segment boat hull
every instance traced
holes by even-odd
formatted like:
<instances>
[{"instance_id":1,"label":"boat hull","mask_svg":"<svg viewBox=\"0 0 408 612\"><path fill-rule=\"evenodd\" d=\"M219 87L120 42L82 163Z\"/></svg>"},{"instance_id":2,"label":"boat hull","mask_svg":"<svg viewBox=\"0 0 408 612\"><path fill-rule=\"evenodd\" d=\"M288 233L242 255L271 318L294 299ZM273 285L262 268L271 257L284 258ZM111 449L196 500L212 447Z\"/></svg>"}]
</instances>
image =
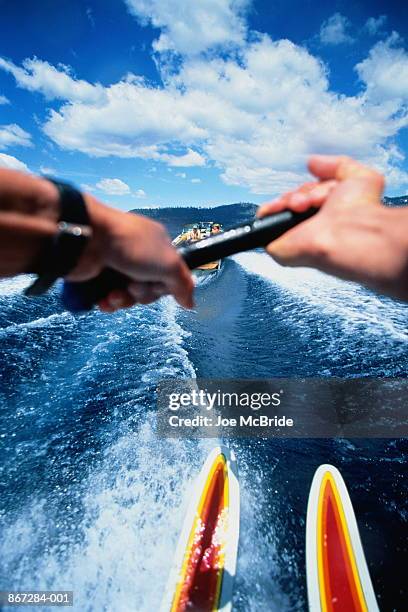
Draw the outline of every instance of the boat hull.
<instances>
[{"instance_id":1,"label":"boat hull","mask_svg":"<svg viewBox=\"0 0 408 612\"><path fill-rule=\"evenodd\" d=\"M198 267L197 270L200 270L206 272L214 272L219 270L221 266L221 260L216 260L218 261L208 263Z\"/></svg>"}]
</instances>

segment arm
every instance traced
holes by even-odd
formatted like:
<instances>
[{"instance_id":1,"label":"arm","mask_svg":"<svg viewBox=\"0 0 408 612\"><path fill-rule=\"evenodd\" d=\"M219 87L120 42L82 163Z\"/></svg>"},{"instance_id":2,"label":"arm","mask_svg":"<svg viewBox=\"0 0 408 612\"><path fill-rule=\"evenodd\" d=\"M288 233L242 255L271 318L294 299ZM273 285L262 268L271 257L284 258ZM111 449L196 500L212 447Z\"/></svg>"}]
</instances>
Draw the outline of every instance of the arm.
<instances>
[{"instance_id":1,"label":"arm","mask_svg":"<svg viewBox=\"0 0 408 612\"><path fill-rule=\"evenodd\" d=\"M317 215L268 245L267 250L270 255L284 265L314 267L347 280L356 281L376 290L400 299L408 300L408 209L386 207L380 203L385 180L382 175L349 158L326 156L312 156L309 162L309 169L320 181L306 184L274 201L261 207L258 215L263 216L286 208L301 211L313 206L322 207Z\"/></svg>"},{"instance_id":2,"label":"arm","mask_svg":"<svg viewBox=\"0 0 408 612\"><path fill-rule=\"evenodd\" d=\"M40 251L44 238L51 236L56 232L56 226L58 215L58 195L56 187L45 180L10 170L0 169L0 276L10 276L28 271Z\"/></svg>"},{"instance_id":3,"label":"arm","mask_svg":"<svg viewBox=\"0 0 408 612\"><path fill-rule=\"evenodd\" d=\"M100 305L105 311L112 311L119 307L129 306L137 302L148 303L166 293L173 294L184 307L192 307L193 283L190 272L172 245L163 226L142 216L130 215L106 206L90 195L84 195L93 230L93 235L78 264L69 276L70 280L79 281L95 277L104 267L111 267L129 276L131 281L127 291L114 292ZM9 276L30 271L41 250L45 238L53 235L57 230L59 192L48 180L9 170L0 170L0 276Z\"/></svg>"}]
</instances>

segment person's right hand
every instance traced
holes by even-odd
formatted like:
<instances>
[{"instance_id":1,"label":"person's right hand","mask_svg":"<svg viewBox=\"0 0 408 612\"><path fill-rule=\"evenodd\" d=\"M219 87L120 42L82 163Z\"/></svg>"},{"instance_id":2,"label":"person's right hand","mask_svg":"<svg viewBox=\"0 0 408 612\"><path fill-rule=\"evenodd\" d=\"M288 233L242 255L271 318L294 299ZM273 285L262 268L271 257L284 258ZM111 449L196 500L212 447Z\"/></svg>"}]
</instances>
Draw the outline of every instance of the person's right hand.
<instances>
[{"instance_id":1,"label":"person's right hand","mask_svg":"<svg viewBox=\"0 0 408 612\"><path fill-rule=\"evenodd\" d=\"M267 246L268 253L281 264L293 266L311 266L342 278L359 282L382 292L404 299L408 299L408 210L382 206L381 198L384 186L384 177L379 173L350 158L338 156L315 156L309 159L309 169L319 181L308 183L272 202L262 205L257 214L262 217L287 208L301 212L312 206L322 208L316 215L289 231Z\"/></svg>"},{"instance_id":2,"label":"person's right hand","mask_svg":"<svg viewBox=\"0 0 408 612\"><path fill-rule=\"evenodd\" d=\"M190 271L171 243L166 231L162 225L144 216L126 213L105 206L89 195L85 195L87 205L94 231L94 236L75 269L69 274L68 279L74 281L85 281L96 276L106 267L112 268L128 276L130 280L127 290L114 290L99 303L99 307L106 312L111 312L120 308L131 306L136 303L147 304L166 294L172 294L182 306L190 309L193 305L193 293L194 285Z\"/></svg>"}]
</instances>

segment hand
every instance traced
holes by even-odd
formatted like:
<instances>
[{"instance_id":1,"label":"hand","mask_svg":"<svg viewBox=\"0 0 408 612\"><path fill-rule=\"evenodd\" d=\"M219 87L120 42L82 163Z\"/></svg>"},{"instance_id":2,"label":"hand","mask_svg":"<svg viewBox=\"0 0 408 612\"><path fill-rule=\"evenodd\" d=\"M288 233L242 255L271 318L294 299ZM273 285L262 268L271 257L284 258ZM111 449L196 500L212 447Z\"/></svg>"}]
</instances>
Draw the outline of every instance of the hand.
<instances>
[{"instance_id":1,"label":"hand","mask_svg":"<svg viewBox=\"0 0 408 612\"><path fill-rule=\"evenodd\" d=\"M263 205L258 212L259 216L265 216L286 208L301 212L312 206L322 208L317 214L268 245L267 252L281 264L295 266L311 266L342 278L359 282L382 292L408 300L408 210L383 207L381 200L385 178L377 172L347 157L315 156L309 159L309 171L320 180L302 185L299 189L288 193L273 202Z\"/></svg>"},{"instance_id":2,"label":"hand","mask_svg":"<svg viewBox=\"0 0 408 612\"><path fill-rule=\"evenodd\" d=\"M90 195L85 195L87 205L94 231L94 237L74 271L68 276L69 280L78 281L86 280L98 275L103 268L110 267L127 275L130 280L127 290L114 290L98 304L102 310L109 312L138 303L147 304L166 294L172 294L182 306L190 309L193 305L193 291L194 285L190 271L171 243L166 231L162 225L143 216L121 212L103 205Z\"/></svg>"},{"instance_id":3,"label":"hand","mask_svg":"<svg viewBox=\"0 0 408 612\"><path fill-rule=\"evenodd\" d=\"M68 277L74 281L87 280L99 274L104 267L111 267L129 276L130 283L127 291L113 291L100 305L102 309L110 311L137 303L148 303L167 293L173 294L180 304L186 307L192 307L193 282L190 272L172 245L163 226L142 216L124 213L108 207L89 195L84 194L93 229L93 236L78 264ZM59 197L57 188L47 179L11 170L0 169L0 276L11 276L29 271L43 246L44 238L56 235L59 212Z\"/></svg>"}]
</instances>

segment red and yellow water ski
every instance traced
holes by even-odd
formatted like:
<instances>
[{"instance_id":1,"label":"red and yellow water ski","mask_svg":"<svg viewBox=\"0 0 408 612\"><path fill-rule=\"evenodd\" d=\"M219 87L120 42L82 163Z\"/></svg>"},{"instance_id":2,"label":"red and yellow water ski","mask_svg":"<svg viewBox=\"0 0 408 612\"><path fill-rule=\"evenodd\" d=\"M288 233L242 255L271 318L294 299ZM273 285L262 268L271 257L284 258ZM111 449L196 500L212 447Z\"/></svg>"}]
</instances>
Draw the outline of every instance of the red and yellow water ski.
<instances>
[{"instance_id":1,"label":"red and yellow water ski","mask_svg":"<svg viewBox=\"0 0 408 612\"><path fill-rule=\"evenodd\" d=\"M359 534L357 523L347 488L339 471L331 465L320 465L314 476L308 501L306 535L306 562L309 608L311 612L375 612L379 610L372 585Z\"/></svg>"},{"instance_id":2,"label":"red and yellow water ski","mask_svg":"<svg viewBox=\"0 0 408 612\"><path fill-rule=\"evenodd\" d=\"M227 448L219 446L210 453L194 485L190 505L185 519L162 607L162 612L212 612L219 611L227 612L231 609L232 589L236 566L239 531L239 486L237 476L235 457Z\"/></svg>"}]
</instances>

